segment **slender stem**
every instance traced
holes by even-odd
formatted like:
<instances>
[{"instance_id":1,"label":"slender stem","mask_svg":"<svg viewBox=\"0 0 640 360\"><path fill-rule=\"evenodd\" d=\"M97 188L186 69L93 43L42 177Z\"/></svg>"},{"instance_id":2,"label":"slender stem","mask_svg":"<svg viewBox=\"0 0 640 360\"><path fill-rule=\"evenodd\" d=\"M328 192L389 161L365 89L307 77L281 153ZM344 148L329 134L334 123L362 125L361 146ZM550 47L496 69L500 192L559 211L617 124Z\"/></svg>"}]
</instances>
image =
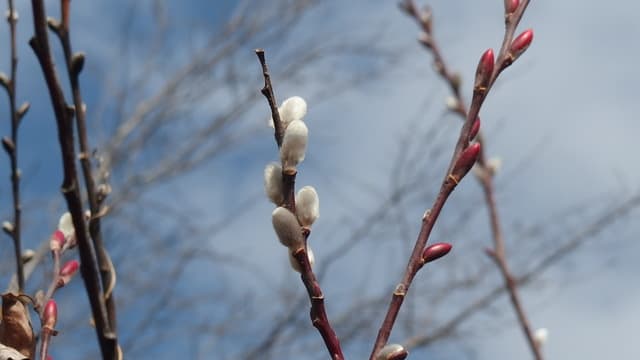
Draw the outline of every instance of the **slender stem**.
<instances>
[{"instance_id":1,"label":"slender stem","mask_svg":"<svg viewBox=\"0 0 640 360\"><path fill-rule=\"evenodd\" d=\"M437 71L449 85L456 100L457 106L452 110L466 120L473 119L477 117L484 99L500 73L513 62L508 53L509 47L513 40L516 29L529 2L528 0L524 0L514 13L505 16L505 33L494 71L492 74L489 86L481 98L475 98L468 113L462 96L458 89L459 81L452 74L440 51L432 32L429 13L429 18L420 13L412 0L406 0L402 5L403 10L409 15L415 19L425 33L425 46L433 56ZM505 249L505 243L494 193L493 178L493 171L488 165L485 153L481 151L478 161L479 174L477 178L481 185L485 196L485 202L488 209L494 247L489 253L502 275L510 300L528 344L535 359L539 360L543 359L540 348L535 340L529 321L521 301L513 275L509 269ZM484 137L480 134L477 141L484 145Z\"/></svg>"},{"instance_id":2,"label":"slender stem","mask_svg":"<svg viewBox=\"0 0 640 360\"><path fill-rule=\"evenodd\" d=\"M46 360L47 358L49 345L54 331L53 330L46 327L45 326L42 330L41 335L42 336L40 352L40 360Z\"/></svg>"},{"instance_id":3,"label":"slender stem","mask_svg":"<svg viewBox=\"0 0 640 360\"><path fill-rule=\"evenodd\" d=\"M52 251L53 259L53 271L52 280L44 297L42 301L42 305L46 304L52 297L55 291L58 287L60 268L60 251ZM42 316L42 312L40 315Z\"/></svg>"},{"instance_id":4,"label":"slender stem","mask_svg":"<svg viewBox=\"0 0 640 360\"><path fill-rule=\"evenodd\" d=\"M276 142L280 149L284 135L284 128L281 121L275 96L270 79L270 73L265 58L264 49L256 49L255 51L261 64L264 80L265 81L261 93L266 97L269 104L272 115L275 130L274 134Z\"/></svg>"},{"instance_id":5,"label":"slender stem","mask_svg":"<svg viewBox=\"0 0 640 360\"><path fill-rule=\"evenodd\" d=\"M40 64L46 81L56 120L58 135L62 156L64 176L61 188L71 214L77 238L81 264L80 268L91 307L92 313L96 326L96 330L103 359L116 359L119 355L116 334L111 329L101 286L101 282L94 245L87 235L84 213L79 188L75 161L76 157L74 146L72 113L67 106L53 61L48 39L46 14L43 0L32 0L32 7L35 36L31 39L30 44Z\"/></svg>"},{"instance_id":6,"label":"slender stem","mask_svg":"<svg viewBox=\"0 0 640 360\"><path fill-rule=\"evenodd\" d=\"M344 358L339 340L329 321L324 304L324 297L319 283L312 269L308 259L306 241L310 234L310 230L304 230L305 240L305 245L294 251L292 255L298 263L301 271L301 279L307 291L311 305L310 314L312 324L318 331L323 339L332 360L343 360ZM268 101L274 122L274 134L275 140L279 149L281 147L285 129L280 118L276 100L271 82L270 76L263 49L256 49L256 54L260 62L265 82L261 92ZM283 173L283 206L295 214L295 185L296 173L291 174Z\"/></svg>"},{"instance_id":7,"label":"slender stem","mask_svg":"<svg viewBox=\"0 0 640 360\"><path fill-rule=\"evenodd\" d=\"M518 321L532 353L536 360L542 360L543 358L540 347L535 340L533 332L519 295L517 282L514 280L514 276L509 269L505 249L503 233L502 232L497 207L495 200L492 176L485 172L486 175L479 177L485 195L485 199L489 212L490 221L494 243L494 249L488 252L488 253L500 271L504 281L513 308L516 314Z\"/></svg>"},{"instance_id":8,"label":"slender stem","mask_svg":"<svg viewBox=\"0 0 640 360\"><path fill-rule=\"evenodd\" d=\"M425 248L434 226L448 198L458 184L449 177L445 177L440 189L439 193L430 210L426 212L422 220L422 224L421 229L408 262L406 269L401 281L396 287L394 291L386 314L377 336L369 360L373 360L380 349L386 345L405 297L415 276L422 266L422 253Z\"/></svg>"},{"instance_id":9,"label":"slender stem","mask_svg":"<svg viewBox=\"0 0 640 360\"><path fill-rule=\"evenodd\" d=\"M16 102L16 77L18 58L17 58L16 35L16 26L17 18L15 14L14 4L13 0L8 0L9 14L7 18L10 29L11 65L10 76L6 84L6 88L9 100L11 123L11 150L7 150L10 159L13 207L14 211L13 218L13 228L11 234L14 245L18 291L21 292L24 290L24 273L22 260L21 243L21 213L20 190L20 171L18 167L18 129L21 117L18 113Z\"/></svg>"},{"instance_id":10,"label":"slender stem","mask_svg":"<svg viewBox=\"0 0 640 360\"><path fill-rule=\"evenodd\" d=\"M101 229L101 218L103 211L103 207L98 195L91 167L86 122L86 113L79 82L79 75L81 70L79 63L84 61L84 54L77 54L75 58L71 46L69 23L69 6L70 0L61 0L61 7L62 21L55 31L59 38L62 45L73 97L76 123L80 153L79 157L89 204L91 215L89 222L89 233L95 246L102 284L102 288L106 304L112 331L116 332L116 311L113 290L115 279L114 269L107 251L104 245Z\"/></svg>"},{"instance_id":11,"label":"slender stem","mask_svg":"<svg viewBox=\"0 0 640 360\"><path fill-rule=\"evenodd\" d=\"M335 332L331 326L327 316L324 304L324 296L320 286L310 265L305 247L302 247L292 254L301 266L301 278L306 288L311 304L310 316L313 325L321 335L332 359L336 360L340 360L344 359L339 340Z\"/></svg>"}]
</instances>

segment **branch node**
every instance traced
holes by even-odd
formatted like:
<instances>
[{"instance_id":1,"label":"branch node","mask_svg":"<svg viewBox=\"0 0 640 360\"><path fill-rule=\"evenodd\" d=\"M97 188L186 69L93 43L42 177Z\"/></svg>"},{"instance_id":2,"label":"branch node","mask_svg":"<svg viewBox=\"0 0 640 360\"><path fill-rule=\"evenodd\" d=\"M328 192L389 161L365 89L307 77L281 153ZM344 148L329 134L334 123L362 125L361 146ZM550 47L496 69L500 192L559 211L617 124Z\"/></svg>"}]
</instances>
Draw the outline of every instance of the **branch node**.
<instances>
[{"instance_id":1,"label":"branch node","mask_svg":"<svg viewBox=\"0 0 640 360\"><path fill-rule=\"evenodd\" d=\"M18 118L18 121L22 120L22 119L26 114L30 108L30 104L29 102L25 102L17 109L16 113Z\"/></svg>"},{"instance_id":2,"label":"branch node","mask_svg":"<svg viewBox=\"0 0 640 360\"><path fill-rule=\"evenodd\" d=\"M394 296L398 296L403 297L406 295L406 288L404 284L402 283L401 283L397 285L393 293Z\"/></svg>"},{"instance_id":3,"label":"branch node","mask_svg":"<svg viewBox=\"0 0 640 360\"><path fill-rule=\"evenodd\" d=\"M82 52L78 52L73 55L71 59L71 64L70 69L71 74L73 77L77 77L83 69L85 61L85 54Z\"/></svg>"},{"instance_id":4,"label":"branch node","mask_svg":"<svg viewBox=\"0 0 640 360\"><path fill-rule=\"evenodd\" d=\"M13 141L13 140L8 137L3 137L2 140L2 145L7 154L11 156L15 151L15 145Z\"/></svg>"},{"instance_id":5,"label":"branch node","mask_svg":"<svg viewBox=\"0 0 640 360\"><path fill-rule=\"evenodd\" d=\"M47 24L50 30L57 34L58 36L60 35L61 23L56 19L52 17L47 17Z\"/></svg>"},{"instance_id":6,"label":"branch node","mask_svg":"<svg viewBox=\"0 0 640 360\"><path fill-rule=\"evenodd\" d=\"M447 178L457 186L459 183L459 179L457 179L454 175L450 174L449 174Z\"/></svg>"}]
</instances>

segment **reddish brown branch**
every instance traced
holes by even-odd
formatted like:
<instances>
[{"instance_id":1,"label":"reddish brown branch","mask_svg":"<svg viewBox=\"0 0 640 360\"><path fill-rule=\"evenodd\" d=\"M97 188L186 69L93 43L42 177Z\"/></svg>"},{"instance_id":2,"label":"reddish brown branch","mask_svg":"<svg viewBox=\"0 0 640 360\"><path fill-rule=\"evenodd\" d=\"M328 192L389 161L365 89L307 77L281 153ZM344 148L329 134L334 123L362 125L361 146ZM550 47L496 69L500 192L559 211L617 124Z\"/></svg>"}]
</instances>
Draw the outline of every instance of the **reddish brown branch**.
<instances>
[{"instance_id":1,"label":"reddish brown branch","mask_svg":"<svg viewBox=\"0 0 640 360\"><path fill-rule=\"evenodd\" d=\"M324 304L324 296L312 268L307 255L306 242L310 233L308 229L304 229L305 241L305 245L293 251L292 255L298 263L302 281L307 291L311 306L310 312L310 316L312 324L319 332L332 359L335 360L343 360L344 358L339 340L329 321ZM265 82L261 92L268 101L274 123L274 136L279 149L281 147L284 135L284 127L281 121L278 108L271 81L263 49L255 49L260 62ZM296 173L290 174L283 171L283 204L280 204L295 214L295 185Z\"/></svg>"},{"instance_id":2,"label":"reddish brown branch","mask_svg":"<svg viewBox=\"0 0 640 360\"><path fill-rule=\"evenodd\" d=\"M406 0L401 6L409 16L413 17L424 32L421 40L425 46L432 54L437 71L449 85L456 100L456 106L452 110L466 120L473 119L478 116L483 101L500 73L513 62L513 58L509 52L517 26L529 2L528 0L523 0L513 13L504 15L506 27L503 42L488 86L481 97L474 96L471 107L467 113L463 98L458 88L460 80L453 76L440 51L432 32L431 19L431 13L428 9L421 13L417 8L413 0ZM521 302L517 288L517 283L509 269L505 252L504 238L494 194L493 179L493 170L489 167L485 154L481 152L478 161L479 174L478 178L483 190L488 211L494 246L492 250L488 252L500 271L519 323L535 359L542 360L542 354L533 334L528 318ZM483 137L479 134L477 142L484 143Z\"/></svg>"},{"instance_id":3,"label":"reddish brown branch","mask_svg":"<svg viewBox=\"0 0 640 360\"><path fill-rule=\"evenodd\" d=\"M388 340L405 297L415 276L423 265L422 254L437 219L449 196L455 188L457 184L451 178L446 177L441 187L439 194L430 210L426 212L422 220L422 226L411 255L401 282L397 285L394 291L386 314L375 341L373 349L370 356L370 360L374 359L378 351L384 347Z\"/></svg>"},{"instance_id":4,"label":"reddish brown branch","mask_svg":"<svg viewBox=\"0 0 640 360\"><path fill-rule=\"evenodd\" d=\"M270 78L270 73L266 62L264 49L256 49L255 52L259 59L262 69L264 80L264 85L261 92L267 99L271 112L274 123L275 130L274 134L277 145L281 147L285 129L282 125L275 96Z\"/></svg>"},{"instance_id":5,"label":"reddish brown branch","mask_svg":"<svg viewBox=\"0 0 640 360\"><path fill-rule=\"evenodd\" d=\"M88 237L84 216L84 212L79 188L75 161L76 157L74 146L73 127L73 114L67 105L53 61L47 33L47 22L44 4L43 0L32 0L32 7L35 36L30 40L30 44L40 64L48 89L56 120L58 135L62 156L64 175L61 190L66 200L76 233L81 264L81 271L90 304L103 359L117 359L118 353L117 337L110 327L106 306L101 287L101 282L94 245Z\"/></svg>"},{"instance_id":6,"label":"reddish brown branch","mask_svg":"<svg viewBox=\"0 0 640 360\"><path fill-rule=\"evenodd\" d=\"M374 359L378 351L386 344L403 300L411 282L419 268L416 265L420 259L420 255L426 244L434 224L448 196L462 176L455 176L460 163L468 154L473 136L470 136L483 102L500 72L515 59L509 51L516 25L527 5L527 0L512 14L506 16L507 28L496 66L493 62L493 55L488 52L484 54L478 67L471 105L469 111L465 114L463 104L459 102L457 111L462 115L466 115L448 170L442 183L440 191L429 214L424 217L422 228L401 282L395 290L386 316L380 329L369 359ZM459 80L453 73L448 70L432 34L431 14L429 10L420 13L413 1L408 0L400 5L406 12L418 21L424 32L422 42L427 48L435 52L434 60L438 73L447 80L455 96L460 100ZM447 191L447 185L452 182L451 189Z\"/></svg>"},{"instance_id":7,"label":"reddish brown branch","mask_svg":"<svg viewBox=\"0 0 640 360\"><path fill-rule=\"evenodd\" d=\"M304 246L293 253L294 258L297 260L301 267L301 278L306 288L311 303L310 316L313 325L321 335L329 352L332 359L344 359L339 340L330 324L325 310L324 301L324 295L308 260L307 253Z\"/></svg>"}]
</instances>

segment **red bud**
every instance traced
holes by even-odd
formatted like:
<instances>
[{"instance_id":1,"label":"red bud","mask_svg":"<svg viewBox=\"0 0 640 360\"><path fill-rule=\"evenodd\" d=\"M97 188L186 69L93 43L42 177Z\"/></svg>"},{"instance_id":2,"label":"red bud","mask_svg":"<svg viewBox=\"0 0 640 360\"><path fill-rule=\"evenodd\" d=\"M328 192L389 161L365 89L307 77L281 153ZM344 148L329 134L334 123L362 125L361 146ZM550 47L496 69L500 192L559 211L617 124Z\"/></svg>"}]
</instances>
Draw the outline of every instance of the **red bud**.
<instances>
[{"instance_id":1,"label":"red bud","mask_svg":"<svg viewBox=\"0 0 640 360\"><path fill-rule=\"evenodd\" d=\"M459 156L450 176L453 177L456 182L460 181L468 172L472 168L476 161L479 155L481 147L479 143L473 143L463 150Z\"/></svg>"},{"instance_id":2,"label":"red bud","mask_svg":"<svg viewBox=\"0 0 640 360\"><path fill-rule=\"evenodd\" d=\"M480 128L480 118L478 117L477 116L475 120L473 123L469 132L468 139L470 141L472 141L476 137L479 132Z\"/></svg>"},{"instance_id":3,"label":"red bud","mask_svg":"<svg viewBox=\"0 0 640 360\"><path fill-rule=\"evenodd\" d=\"M70 260L62 266L59 272L59 277L57 285L59 289L67 284L68 284L78 270L79 266L79 262L76 260Z\"/></svg>"},{"instance_id":4,"label":"red bud","mask_svg":"<svg viewBox=\"0 0 640 360\"><path fill-rule=\"evenodd\" d=\"M519 0L505 0L505 13L508 14L515 12L519 4Z\"/></svg>"},{"instance_id":5,"label":"red bud","mask_svg":"<svg viewBox=\"0 0 640 360\"><path fill-rule=\"evenodd\" d=\"M512 57L512 61L516 59L523 53L525 52L530 45L533 39L533 29L528 29L519 35L512 43L510 49L510 53Z\"/></svg>"},{"instance_id":6,"label":"red bud","mask_svg":"<svg viewBox=\"0 0 640 360\"><path fill-rule=\"evenodd\" d=\"M487 49L483 54L479 62L476 73L475 82L475 89L483 88L487 88L488 86L493 72L495 60L494 59L494 54L492 49Z\"/></svg>"},{"instance_id":7,"label":"red bud","mask_svg":"<svg viewBox=\"0 0 640 360\"><path fill-rule=\"evenodd\" d=\"M449 253L452 248L452 245L448 243L437 243L427 247L423 252L422 257L424 263L428 263L438 259L444 256Z\"/></svg>"},{"instance_id":8,"label":"red bud","mask_svg":"<svg viewBox=\"0 0 640 360\"><path fill-rule=\"evenodd\" d=\"M54 329L57 321L57 305L54 299L50 299L45 306L43 314L43 327L48 327L46 328Z\"/></svg>"},{"instance_id":9,"label":"red bud","mask_svg":"<svg viewBox=\"0 0 640 360\"><path fill-rule=\"evenodd\" d=\"M64 245L65 241L65 237L63 232L59 230L56 230L52 235L50 239L50 250L53 251L60 251Z\"/></svg>"},{"instance_id":10,"label":"red bud","mask_svg":"<svg viewBox=\"0 0 640 360\"><path fill-rule=\"evenodd\" d=\"M70 276L74 275L77 271L79 267L79 262L76 260L71 260L64 264L60 271L60 275L63 276Z\"/></svg>"}]
</instances>

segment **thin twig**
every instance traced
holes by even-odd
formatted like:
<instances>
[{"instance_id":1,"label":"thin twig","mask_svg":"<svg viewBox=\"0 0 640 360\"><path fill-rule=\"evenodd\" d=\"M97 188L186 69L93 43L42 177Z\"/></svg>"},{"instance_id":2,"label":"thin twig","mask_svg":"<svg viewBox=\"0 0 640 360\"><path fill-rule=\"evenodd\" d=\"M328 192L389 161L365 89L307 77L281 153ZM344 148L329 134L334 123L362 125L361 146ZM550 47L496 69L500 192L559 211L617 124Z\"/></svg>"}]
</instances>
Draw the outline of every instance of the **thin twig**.
<instances>
[{"instance_id":1,"label":"thin twig","mask_svg":"<svg viewBox=\"0 0 640 360\"><path fill-rule=\"evenodd\" d=\"M307 229L305 233L305 245L293 252L293 256L300 266L301 279L307 291L311 305L310 315L313 326L317 329L324 341L326 347L330 355L332 360L343 360L344 358L339 340L329 321L324 304L324 296L320 286L308 260L306 242L310 233ZM256 49L256 54L258 57L261 65L265 83L261 91L267 100L269 104L274 122L274 134L276 142L280 149L284 135L284 127L281 121L263 49ZM295 198L294 193L296 173L293 174L283 173L283 206L295 214Z\"/></svg>"},{"instance_id":2,"label":"thin twig","mask_svg":"<svg viewBox=\"0 0 640 360\"><path fill-rule=\"evenodd\" d=\"M470 147L471 135L472 128L478 116L481 107L490 89L500 72L512 62L507 63L509 56L509 47L512 41L515 28L528 2L524 1L516 12L507 18L507 28L497 62L488 79L483 79L481 84L475 83L472 102L464 122L450 162L438 195L430 211L425 214L420 232L401 282L397 286L393 294L387 313L379 331L369 359L373 360L378 352L387 342L405 296L413 279L420 268L421 256L434 225L448 197L455 187L460 179L452 176L459 162ZM407 13L412 14L422 23L427 36L423 40L423 45L433 47L433 43L429 45L431 28L431 16L430 11L420 15L413 1L407 1L401 4ZM447 71L441 56L436 56L436 63L439 73L446 78L451 80L451 87L454 93L460 94L458 81L454 81L455 75ZM483 66L482 60L479 69ZM489 64L493 67L493 63Z\"/></svg>"},{"instance_id":3,"label":"thin twig","mask_svg":"<svg viewBox=\"0 0 640 360\"><path fill-rule=\"evenodd\" d=\"M91 215L89 222L89 233L95 246L102 284L102 288L107 308L111 330L116 333L116 311L113 290L115 283L115 277L114 268L109 255L104 245L101 229L101 217L103 213L102 202L105 196L99 196L92 172L90 160L91 156L88 142L86 122L86 113L79 82L79 76L84 64L84 54L80 53L73 54L70 37L69 18L69 6L70 0L61 0L61 15L62 21L58 24L50 24L60 40L63 50L74 103L76 123L80 153L79 157L84 179Z\"/></svg>"},{"instance_id":4,"label":"thin twig","mask_svg":"<svg viewBox=\"0 0 640 360\"><path fill-rule=\"evenodd\" d=\"M256 49L256 55L258 56L262 69L263 76L265 82L261 92L267 99L271 112L274 123L275 130L274 135L279 149L281 147L285 129L283 128L278 109L277 103L270 79L270 73L265 58L264 49Z\"/></svg>"},{"instance_id":5,"label":"thin twig","mask_svg":"<svg viewBox=\"0 0 640 360\"><path fill-rule=\"evenodd\" d=\"M532 353L537 360L543 359L540 348L535 340L528 318L524 309L517 289L518 283L509 269L505 249L505 243L496 202L493 179L494 173L487 161L485 153L481 150L477 165L479 174L477 178L483 190L488 211L494 246L488 253L500 271L510 298L511 303ZM442 55L433 33L430 10L419 11L413 0L407 0L400 6L408 15L414 18L423 31L421 41L427 50L432 54L437 71L450 87L457 104L452 110L466 120L477 117L483 99L475 99L468 113L462 96L459 90L460 81L449 68ZM485 93L486 95L502 70L511 64L508 52L509 47L512 42L516 28L529 1L525 0L520 4L515 12L505 16L506 27L503 41L493 74ZM477 141L484 145L484 137L480 134Z\"/></svg>"},{"instance_id":6,"label":"thin twig","mask_svg":"<svg viewBox=\"0 0 640 360\"><path fill-rule=\"evenodd\" d=\"M62 156L64 175L61 190L66 200L76 233L81 263L81 271L96 326L96 331L103 359L108 360L117 359L118 351L116 334L112 331L109 322L98 269L95 248L87 233L82 202L78 185L78 180L75 161L76 157L74 146L72 112L67 105L64 96L53 61L47 33L47 22L44 4L43 0L32 0L32 7L35 36L30 40L30 44L40 64L46 81L56 120L58 135Z\"/></svg>"},{"instance_id":7,"label":"thin twig","mask_svg":"<svg viewBox=\"0 0 640 360\"><path fill-rule=\"evenodd\" d=\"M447 176L441 186L439 193L430 210L423 216L421 229L415 244L405 271L401 281L396 287L394 291L386 314L375 341L373 349L370 356L370 360L373 360L378 352L387 342L402 304L412 282L415 276L422 266L422 254L435 223L449 196L455 188L457 183Z\"/></svg>"},{"instance_id":8,"label":"thin twig","mask_svg":"<svg viewBox=\"0 0 640 360\"><path fill-rule=\"evenodd\" d=\"M640 206L640 193L631 197L612 209L606 210L595 220L551 253L544 256L533 265L523 274L514 277L514 284L519 287L530 283L547 270L558 263L572 253L589 239L597 235L616 221L618 221ZM509 289L502 285L489 291L464 308L429 335L416 336L408 339L404 344L409 348L415 348L429 345L435 341L451 334L462 323L470 317L494 302Z\"/></svg>"},{"instance_id":9,"label":"thin twig","mask_svg":"<svg viewBox=\"0 0 640 360\"><path fill-rule=\"evenodd\" d=\"M21 247L21 214L20 191L20 171L18 167L18 130L20 122L28 109L29 105L26 102L19 110L16 105L16 77L18 58L17 59L16 36L16 30L17 14L14 8L13 0L8 0L9 11L7 16L7 20L9 24L11 67L9 79L3 78L2 83L8 93L11 123L11 138L3 138L3 144L10 160L13 203L14 214L10 234L14 245L18 292L24 291L24 274Z\"/></svg>"}]
</instances>

